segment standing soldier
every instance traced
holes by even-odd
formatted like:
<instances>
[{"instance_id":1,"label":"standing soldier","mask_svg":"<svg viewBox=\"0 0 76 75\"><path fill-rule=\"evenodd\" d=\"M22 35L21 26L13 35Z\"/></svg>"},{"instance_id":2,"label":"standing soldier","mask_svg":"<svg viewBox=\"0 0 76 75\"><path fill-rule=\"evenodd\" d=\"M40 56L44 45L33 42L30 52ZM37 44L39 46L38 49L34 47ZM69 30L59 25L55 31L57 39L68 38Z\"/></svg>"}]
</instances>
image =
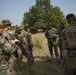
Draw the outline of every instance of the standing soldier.
<instances>
[{"instance_id":1,"label":"standing soldier","mask_svg":"<svg viewBox=\"0 0 76 75\"><path fill-rule=\"evenodd\" d=\"M24 30L20 29L22 28L17 27L17 29L15 33L16 35L15 34L16 38L21 42L16 44L20 47L20 48L22 52L22 54L26 57L28 61L28 65L31 66L34 64L34 59L29 50L27 42L25 37L25 33Z\"/></svg>"},{"instance_id":2,"label":"standing soldier","mask_svg":"<svg viewBox=\"0 0 76 75\"><path fill-rule=\"evenodd\" d=\"M6 71L5 68L6 70L7 64L6 65L7 61L6 61L2 50L4 49L1 47L5 45L3 45L5 41L5 40L2 35L2 33L3 27L2 29L3 25L0 21L0 75L5 75Z\"/></svg>"},{"instance_id":3,"label":"standing soldier","mask_svg":"<svg viewBox=\"0 0 76 75\"><path fill-rule=\"evenodd\" d=\"M28 32L29 25L27 24L26 23L24 27L25 35L25 36L29 50L33 57L33 52L32 54L33 50L33 46L32 37L31 33Z\"/></svg>"},{"instance_id":4,"label":"standing soldier","mask_svg":"<svg viewBox=\"0 0 76 75\"><path fill-rule=\"evenodd\" d=\"M50 53L51 57L53 57L53 48L54 46L55 56L57 58L58 58L58 54L57 45L57 40L56 29L55 29L53 24L51 23L49 23L48 28L45 32L45 37L46 37L48 42L48 46Z\"/></svg>"},{"instance_id":5,"label":"standing soldier","mask_svg":"<svg viewBox=\"0 0 76 75\"><path fill-rule=\"evenodd\" d=\"M61 38L62 35L61 34L65 27L65 23L62 19L62 21L60 21L60 27L57 31L56 33L59 35L58 44L60 52L60 59L62 59L62 36Z\"/></svg>"},{"instance_id":6,"label":"standing soldier","mask_svg":"<svg viewBox=\"0 0 76 75\"><path fill-rule=\"evenodd\" d=\"M63 47L63 50L66 50L67 48L67 52L65 58L64 56L65 62L64 66L65 64L65 72L66 74L64 75L76 75L76 20L75 15L71 13L72 14L68 14L66 17L67 21L68 21L69 25L64 31L62 34L63 35L63 39L65 42L66 47ZM63 60L63 62L64 62L64 61Z\"/></svg>"},{"instance_id":7,"label":"standing soldier","mask_svg":"<svg viewBox=\"0 0 76 75\"><path fill-rule=\"evenodd\" d=\"M2 20L3 26L3 30L2 34L4 39L5 39L4 46L2 46L3 48L3 54L5 55L6 59L6 60L8 64L9 70L8 68L8 73L12 73L13 69L14 60L13 55L14 51L16 50L15 43L20 41L17 39L12 40L11 38L11 34L7 31L9 30L11 26L11 22L8 20Z\"/></svg>"}]
</instances>

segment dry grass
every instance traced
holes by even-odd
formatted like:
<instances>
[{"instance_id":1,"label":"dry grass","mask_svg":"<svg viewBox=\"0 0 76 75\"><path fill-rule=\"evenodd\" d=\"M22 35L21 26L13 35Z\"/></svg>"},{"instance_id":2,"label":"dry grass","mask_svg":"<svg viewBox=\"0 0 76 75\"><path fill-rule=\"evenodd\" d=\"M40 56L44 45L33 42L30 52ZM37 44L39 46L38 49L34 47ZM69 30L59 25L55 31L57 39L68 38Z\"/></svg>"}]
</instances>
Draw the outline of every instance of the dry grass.
<instances>
[{"instance_id":1,"label":"dry grass","mask_svg":"<svg viewBox=\"0 0 76 75\"><path fill-rule=\"evenodd\" d=\"M20 69L17 73L17 70L15 70L17 74L18 75L65 75L63 73L63 69L60 68L60 60L52 59L50 59L50 55L47 44L47 41L44 35L44 33L36 33L38 34L34 34L32 35L34 44L33 52L33 54L35 61L34 66L33 64L32 69L30 72L28 65L27 66L27 61L25 57L23 57L23 63L22 61L21 71ZM40 44L41 47L39 49L35 44ZM17 65L14 67L18 68Z\"/></svg>"}]
</instances>

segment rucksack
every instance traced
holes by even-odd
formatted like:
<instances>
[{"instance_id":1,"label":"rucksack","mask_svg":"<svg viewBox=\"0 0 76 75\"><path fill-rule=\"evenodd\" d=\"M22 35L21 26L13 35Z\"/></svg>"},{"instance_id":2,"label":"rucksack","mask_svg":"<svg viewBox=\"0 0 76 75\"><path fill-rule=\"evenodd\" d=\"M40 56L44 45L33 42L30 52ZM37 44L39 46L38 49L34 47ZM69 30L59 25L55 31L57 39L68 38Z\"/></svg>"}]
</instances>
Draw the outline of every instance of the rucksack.
<instances>
[{"instance_id":1,"label":"rucksack","mask_svg":"<svg viewBox=\"0 0 76 75\"><path fill-rule=\"evenodd\" d=\"M65 35L66 42L67 46L67 48L72 49L76 49L76 25L74 24L75 25L70 25L70 26L66 28Z\"/></svg>"}]
</instances>

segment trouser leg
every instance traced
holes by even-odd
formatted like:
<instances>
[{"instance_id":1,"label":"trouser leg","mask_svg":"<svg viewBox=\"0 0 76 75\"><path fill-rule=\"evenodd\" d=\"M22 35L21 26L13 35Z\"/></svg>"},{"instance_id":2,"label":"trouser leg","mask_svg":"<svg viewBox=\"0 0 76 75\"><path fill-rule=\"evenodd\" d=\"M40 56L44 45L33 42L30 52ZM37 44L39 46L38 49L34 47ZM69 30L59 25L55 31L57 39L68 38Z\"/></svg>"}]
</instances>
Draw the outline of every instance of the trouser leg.
<instances>
[{"instance_id":1,"label":"trouser leg","mask_svg":"<svg viewBox=\"0 0 76 75\"><path fill-rule=\"evenodd\" d=\"M58 52L57 45L55 44L52 46L54 47L55 55L56 59L58 56Z\"/></svg>"},{"instance_id":2,"label":"trouser leg","mask_svg":"<svg viewBox=\"0 0 76 75\"><path fill-rule=\"evenodd\" d=\"M29 50L25 50L23 53L24 56L25 54L25 58L26 57L28 61L28 65L30 65L30 66L34 64L34 59Z\"/></svg>"},{"instance_id":3,"label":"trouser leg","mask_svg":"<svg viewBox=\"0 0 76 75\"><path fill-rule=\"evenodd\" d=\"M48 46L51 57L53 57L53 51L52 46L53 46L51 42L50 44L48 41Z\"/></svg>"},{"instance_id":4,"label":"trouser leg","mask_svg":"<svg viewBox=\"0 0 76 75\"><path fill-rule=\"evenodd\" d=\"M32 56L33 56L33 46L31 45L27 46L29 47L29 50Z\"/></svg>"},{"instance_id":5,"label":"trouser leg","mask_svg":"<svg viewBox=\"0 0 76 75\"><path fill-rule=\"evenodd\" d=\"M62 59L62 49L63 48L59 47L60 53L60 59Z\"/></svg>"}]
</instances>

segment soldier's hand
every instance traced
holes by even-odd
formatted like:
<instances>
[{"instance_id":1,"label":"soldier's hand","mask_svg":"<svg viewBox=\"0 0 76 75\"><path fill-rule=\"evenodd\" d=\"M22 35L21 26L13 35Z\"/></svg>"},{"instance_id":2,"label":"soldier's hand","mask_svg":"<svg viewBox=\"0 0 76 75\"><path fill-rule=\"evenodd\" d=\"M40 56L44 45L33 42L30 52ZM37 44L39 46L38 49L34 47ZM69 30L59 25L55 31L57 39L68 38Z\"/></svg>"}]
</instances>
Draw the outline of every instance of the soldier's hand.
<instances>
[{"instance_id":1,"label":"soldier's hand","mask_svg":"<svg viewBox=\"0 0 76 75\"><path fill-rule=\"evenodd\" d=\"M13 42L16 43L16 42L20 43L21 42L17 39L14 39Z\"/></svg>"}]
</instances>

